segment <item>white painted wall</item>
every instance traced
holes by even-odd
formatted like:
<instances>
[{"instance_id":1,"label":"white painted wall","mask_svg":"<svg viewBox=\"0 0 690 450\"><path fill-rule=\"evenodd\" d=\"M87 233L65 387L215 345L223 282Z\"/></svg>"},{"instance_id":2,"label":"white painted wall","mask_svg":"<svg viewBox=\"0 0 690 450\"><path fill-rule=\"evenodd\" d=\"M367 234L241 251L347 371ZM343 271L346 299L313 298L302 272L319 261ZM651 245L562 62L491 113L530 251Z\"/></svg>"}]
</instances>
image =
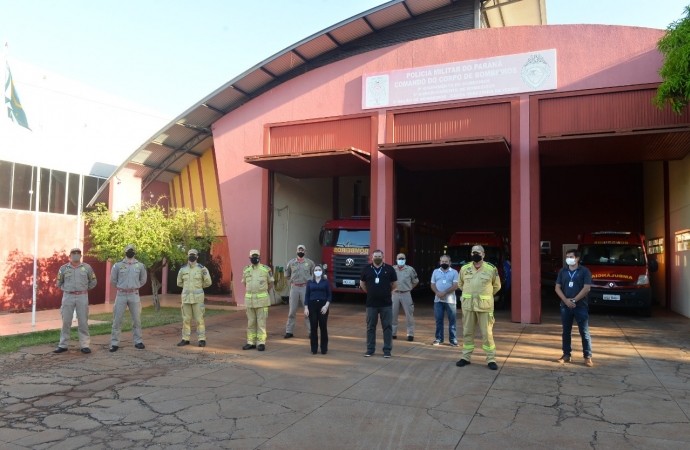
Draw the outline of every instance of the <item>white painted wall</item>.
<instances>
[{"instance_id":1,"label":"white painted wall","mask_svg":"<svg viewBox=\"0 0 690 450\"><path fill-rule=\"evenodd\" d=\"M675 232L690 228L690 154L681 161L673 161L669 162L670 212L670 227L674 246L668 245L672 258L671 277L672 281L671 302L672 310L690 318L690 251L677 252L675 246Z\"/></svg>"},{"instance_id":2,"label":"white painted wall","mask_svg":"<svg viewBox=\"0 0 690 450\"><path fill-rule=\"evenodd\" d=\"M273 264L284 267L288 261L296 256L296 246L303 243L307 248L306 252L308 257L317 263L321 262L321 248L318 241L320 231L326 220L330 220L332 215L332 178L306 179L299 180L275 173L274 186L273 242Z\"/></svg>"},{"instance_id":3,"label":"white painted wall","mask_svg":"<svg viewBox=\"0 0 690 450\"><path fill-rule=\"evenodd\" d=\"M10 58L9 63L17 91L32 132L8 120L4 106L0 118L0 134L2 141L0 148L0 159L74 173L106 177L146 140L152 136L172 119L165 115L23 62ZM0 80L5 80L2 74Z\"/></svg>"},{"instance_id":4,"label":"white painted wall","mask_svg":"<svg viewBox=\"0 0 690 450\"><path fill-rule=\"evenodd\" d=\"M644 164L643 168L644 174L644 216L645 220L644 231L647 241L661 237L665 237L665 252L670 250L667 244L671 242L669 237L664 236L664 204L663 181L663 162L649 162ZM661 304L666 306L666 301L665 276L667 268L665 265L664 254L649 255L650 259L656 257L659 264L659 270L655 273L650 273L650 282L652 286L653 298Z\"/></svg>"}]
</instances>

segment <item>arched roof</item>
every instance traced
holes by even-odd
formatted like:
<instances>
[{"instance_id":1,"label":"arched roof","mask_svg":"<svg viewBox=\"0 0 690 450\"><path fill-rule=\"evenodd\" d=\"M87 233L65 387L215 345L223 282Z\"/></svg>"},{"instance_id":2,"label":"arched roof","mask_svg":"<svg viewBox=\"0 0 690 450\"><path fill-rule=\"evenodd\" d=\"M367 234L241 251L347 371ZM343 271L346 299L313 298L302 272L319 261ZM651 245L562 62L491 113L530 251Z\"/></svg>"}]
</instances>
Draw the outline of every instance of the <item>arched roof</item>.
<instances>
[{"instance_id":1,"label":"arched roof","mask_svg":"<svg viewBox=\"0 0 690 450\"><path fill-rule=\"evenodd\" d=\"M522 25L538 25L546 23L545 0L393 0L342 21L310 36L282 50L232 79L182 113L140 146L113 174L111 178L125 167L134 169L136 175L142 178L142 191L155 180L169 182L204 151L212 146L211 124L238 107L267 91L288 80L314 69L357 54L408 41L465 29ZM99 201L104 201L109 183L105 183L90 202L89 206Z\"/></svg>"}]
</instances>

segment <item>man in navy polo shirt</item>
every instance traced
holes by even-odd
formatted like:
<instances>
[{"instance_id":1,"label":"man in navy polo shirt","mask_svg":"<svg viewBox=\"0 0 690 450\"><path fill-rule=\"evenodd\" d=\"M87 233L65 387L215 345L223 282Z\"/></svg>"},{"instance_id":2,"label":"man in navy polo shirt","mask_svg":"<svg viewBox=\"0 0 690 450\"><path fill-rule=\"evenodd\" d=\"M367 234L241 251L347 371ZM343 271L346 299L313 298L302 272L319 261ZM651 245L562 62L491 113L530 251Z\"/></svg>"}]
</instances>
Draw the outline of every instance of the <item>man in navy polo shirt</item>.
<instances>
[{"instance_id":1,"label":"man in navy polo shirt","mask_svg":"<svg viewBox=\"0 0 690 450\"><path fill-rule=\"evenodd\" d=\"M360 279L360 287L367 294L366 307L367 339L367 349L365 356L370 357L375 353L376 327L380 315L384 338L383 353L385 358L391 358L392 342L392 293L397 287L397 276L393 266L383 263L383 251L375 250L372 254L373 263L364 267Z\"/></svg>"},{"instance_id":2,"label":"man in navy polo shirt","mask_svg":"<svg viewBox=\"0 0 690 450\"><path fill-rule=\"evenodd\" d=\"M591 272L585 267L579 265L580 255L579 251L575 249L566 251L566 263L569 267L560 269L556 283L555 290L561 301L560 305L562 325L562 346L563 354L558 362L562 363L571 362L571 336L573 321L574 319L577 323L582 342L585 365L589 367L593 367L592 358L591 338L588 327L588 294L590 290L592 281Z\"/></svg>"}]
</instances>

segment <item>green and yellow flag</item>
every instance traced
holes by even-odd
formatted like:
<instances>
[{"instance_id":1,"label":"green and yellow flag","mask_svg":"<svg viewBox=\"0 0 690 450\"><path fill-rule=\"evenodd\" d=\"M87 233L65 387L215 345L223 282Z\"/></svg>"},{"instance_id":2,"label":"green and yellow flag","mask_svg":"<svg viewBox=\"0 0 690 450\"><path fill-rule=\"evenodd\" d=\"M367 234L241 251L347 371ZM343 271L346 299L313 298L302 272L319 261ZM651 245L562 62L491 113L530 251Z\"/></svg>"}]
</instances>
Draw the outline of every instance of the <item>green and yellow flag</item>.
<instances>
[{"instance_id":1,"label":"green and yellow flag","mask_svg":"<svg viewBox=\"0 0 690 450\"><path fill-rule=\"evenodd\" d=\"M7 73L5 87L5 102L7 109L7 113L10 120L14 121L18 124L30 130L27 118L16 90L8 62L6 62L6 69Z\"/></svg>"}]
</instances>

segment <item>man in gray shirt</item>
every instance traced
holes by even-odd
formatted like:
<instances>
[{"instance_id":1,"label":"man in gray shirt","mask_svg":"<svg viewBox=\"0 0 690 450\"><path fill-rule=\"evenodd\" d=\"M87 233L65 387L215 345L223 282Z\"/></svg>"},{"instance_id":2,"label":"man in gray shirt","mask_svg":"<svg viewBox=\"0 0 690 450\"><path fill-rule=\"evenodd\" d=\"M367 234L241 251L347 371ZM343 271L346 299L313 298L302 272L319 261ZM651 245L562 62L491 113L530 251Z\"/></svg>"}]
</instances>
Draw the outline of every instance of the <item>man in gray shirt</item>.
<instances>
[{"instance_id":1,"label":"man in gray shirt","mask_svg":"<svg viewBox=\"0 0 690 450\"><path fill-rule=\"evenodd\" d=\"M75 309L77 314L78 324L78 333L81 352L85 354L91 353L90 347L90 336L88 326L88 312L89 308L88 297L88 291L94 288L98 282L91 265L81 262L81 249L73 248L70 252L70 262L61 267L57 275L56 284L63 292L61 312L63 322L59 344L54 353L67 352L70 336L71 325Z\"/></svg>"},{"instance_id":2,"label":"man in gray shirt","mask_svg":"<svg viewBox=\"0 0 690 450\"><path fill-rule=\"evenodd\" d=\"M443 343L444 339L443 335L444 313L448 314L449 330L449 339L450 345L454 347L458 345L456 334L456 317L457 311L455 291L458 289L458 272L450 266L450 258L447 254L440 257L440 268L435 269L432 275L431 284L431 289L436 295L434 301L434 311L436 323L436 328L434 345L439 345Z\"/></svg>"},{"instance_id":3,"label":"man in gray shirt","mask_svg":"<svg viewBox=\"0 0 690 450\"><path fill-rule=\"evenodd\" d=\"M141 327L141 303L138 290L147 282L147 274L146 267L135 258L136 251L133 245L126 245L125 250L125 259L114 264L111 273L111 283L117 287L117 294L113 314L113 320L110 352L116 352L119 346L122 320L126 309L129 308L132 319L133 340L137 349L144 349Z\"/></svg>"}]
</instances>

